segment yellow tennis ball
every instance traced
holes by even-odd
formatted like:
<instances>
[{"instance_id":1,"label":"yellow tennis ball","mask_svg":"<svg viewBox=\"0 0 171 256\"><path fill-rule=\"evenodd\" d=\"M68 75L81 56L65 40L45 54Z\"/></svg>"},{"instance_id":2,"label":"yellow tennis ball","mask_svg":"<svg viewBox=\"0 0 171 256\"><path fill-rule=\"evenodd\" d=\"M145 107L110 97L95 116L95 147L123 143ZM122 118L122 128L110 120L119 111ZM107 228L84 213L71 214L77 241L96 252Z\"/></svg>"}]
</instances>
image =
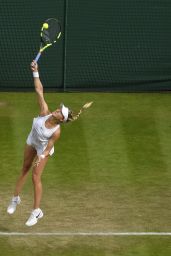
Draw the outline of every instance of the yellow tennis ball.
<instances>
[{"instance_id":1,"label":"yellow tennis ball","mask_svg":"<svg viewBox=\"0 0 171 256\"><path fill-rule=\"evenodd\" d=\"M48 23L44 23L43 26L44 29L48 29L49 26Z\"/></svg>"}]
</instances>

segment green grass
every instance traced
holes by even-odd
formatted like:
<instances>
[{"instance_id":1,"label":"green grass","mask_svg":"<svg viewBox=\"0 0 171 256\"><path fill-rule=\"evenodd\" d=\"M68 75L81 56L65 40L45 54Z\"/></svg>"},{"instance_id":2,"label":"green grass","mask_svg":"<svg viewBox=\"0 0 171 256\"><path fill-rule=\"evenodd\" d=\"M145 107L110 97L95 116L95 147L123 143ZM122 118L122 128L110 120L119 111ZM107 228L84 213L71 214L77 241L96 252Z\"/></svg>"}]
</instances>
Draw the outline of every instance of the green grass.
<instances>
[{"instance_id":1,"label":"green grass","mask_svg":"<svg viewBox=\"0 0 171 256\"><path fill-rule=\"evenodd\" d=\"M39 256L43 255L54 256L102 256L111 256L115 255L120 256L146 256L144 255L153 256L170 256L170 239L165 237L166 238L158 238L154 237L148 238L133 237L113 238L89 238L72 238L74 237L66 238L46 238L48 237L36 239L36 237L30 238L23 237L21 238L2 238L0 243L1 249L0 255L27 256Z\"/></svg>"},{"instance_id":2,"label":"green grass","mask_svg":"<svg viewBox=\"0 0 171 256\"><path fill-rule=\"evenodd\" d=\"M107 231L120 232L171 232L171 220L170 216L171 208L171 159L170 155L171 149L171 120L170 115L171 111L170 94L153 93L149 94L73 93L47 93L45 97L51 110L55 109L61 101L75 110L79 110L80 106L88 101L94 101L92 108L83 113L79 120L62 126L62 136L55 146L55 154L50 160L43 174L43 182L44 192L41 206L45 214L44 218L35 226L29 230L24 224L31 210L33 193L30 175L22 194L22 204L13 216L7 216L6 207L11 197L16 179L19 174L22 163L24 145L32 124L33 117L38 115L38 108L35 93L0 93L0 116L1 120L0 131L0 154L1 158L0 185L0 231L15 232L72 232L76 231L93 232ZM170 237L83 237L49 237L43 238L33 237L0 237L0 255L54 255L67 256L71 255L86 256L92 255L145 256L162 255L166 256L171 254Z\"/></svg>"}]
</instances>

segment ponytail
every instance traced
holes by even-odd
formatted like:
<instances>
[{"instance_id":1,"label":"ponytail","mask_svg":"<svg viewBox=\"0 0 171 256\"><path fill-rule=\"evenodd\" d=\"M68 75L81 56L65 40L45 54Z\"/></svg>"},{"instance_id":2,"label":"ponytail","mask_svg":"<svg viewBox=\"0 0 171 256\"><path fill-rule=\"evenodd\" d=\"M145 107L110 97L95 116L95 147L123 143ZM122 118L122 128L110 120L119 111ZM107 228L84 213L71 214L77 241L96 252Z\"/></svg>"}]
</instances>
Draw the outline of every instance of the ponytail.
<instances>
[{"instance_id":1,"label":"ponytail","mask_svg":"<svg viewBox=\"0 0 171 256\"><path fill-rule=\"evenodd\" d=\"M90 107L91 106L93 102L89 102L83 105L83 106L77 114L75 114L75 113L71 111L69 112L67 122L68 122L72 121L70 122L77 120L83 111Z\"/></svg>"}]
</instances>

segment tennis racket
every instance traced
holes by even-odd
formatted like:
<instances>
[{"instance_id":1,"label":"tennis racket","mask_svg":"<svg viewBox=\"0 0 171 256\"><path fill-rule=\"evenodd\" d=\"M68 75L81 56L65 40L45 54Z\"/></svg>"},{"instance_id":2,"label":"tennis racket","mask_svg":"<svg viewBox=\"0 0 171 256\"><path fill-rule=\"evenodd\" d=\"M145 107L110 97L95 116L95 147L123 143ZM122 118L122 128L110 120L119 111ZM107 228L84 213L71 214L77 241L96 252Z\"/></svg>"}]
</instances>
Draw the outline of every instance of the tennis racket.
<instances>
[{"instance_id":1,"label":"tennis racket","mask_svg":"<svg viewBox=\"0 0 171 256\"><path fill-rule=\"evenodd\" d=\"M60 38L61 34L61 27L60 23L57 19L53 18L48 18L43 24L41 30L40 39L40 48L38 53L35 59L35 62L39 62L38 61L43 51L47 49L47 48L51 46Z\"/></svg>"}]
</instances>

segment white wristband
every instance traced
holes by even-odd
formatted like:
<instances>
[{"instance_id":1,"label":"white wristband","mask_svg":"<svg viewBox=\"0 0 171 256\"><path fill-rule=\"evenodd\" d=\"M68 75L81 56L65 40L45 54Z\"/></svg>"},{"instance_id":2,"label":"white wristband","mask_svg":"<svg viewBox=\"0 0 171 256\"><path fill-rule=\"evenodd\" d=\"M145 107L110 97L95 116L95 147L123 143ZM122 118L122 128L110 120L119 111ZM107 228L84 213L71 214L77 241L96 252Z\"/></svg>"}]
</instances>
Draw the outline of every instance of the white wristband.
<instances>
[{"instance_id":1,"label":"white wristband","mask_svg":"<svg viewBox=\"0 0 171 256\"><path fill-rule=\"evenodd\" d=\"M35 78L39 78L39 72L38 71L34 71L33 74L34 79Z\"/></svg>"},{"instance_id":2,"label":"white wristband","mask_svg":"<svg viewBox=\"0 0 171 256\"><path fill-rule=\"evenodd\" d=\"M41 153L40 158L44 159L46 157L44 156L46 155L42 154Z\"/></svg>"}]
</instances>

